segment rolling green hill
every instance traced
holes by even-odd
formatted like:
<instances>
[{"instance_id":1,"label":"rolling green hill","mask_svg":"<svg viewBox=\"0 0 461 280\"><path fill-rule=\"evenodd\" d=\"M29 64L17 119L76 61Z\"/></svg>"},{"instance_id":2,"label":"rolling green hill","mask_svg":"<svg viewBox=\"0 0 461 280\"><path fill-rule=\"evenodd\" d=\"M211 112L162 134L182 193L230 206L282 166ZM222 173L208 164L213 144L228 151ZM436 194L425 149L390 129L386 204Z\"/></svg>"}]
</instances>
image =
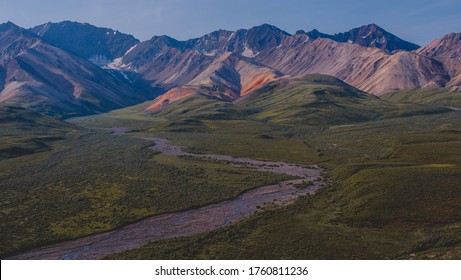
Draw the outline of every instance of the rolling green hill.
<instances>
[{"instance_id":1,"label":"rolling green hill","mask_svg":"<svg viewBox=\"0 0 461 280\"><path fill-rule=\"evenodd\" d=\"M239 102L243 107L255 112L253 116L256 120L269 121L273 123L293 124L316 125L335 124L353 122L360 122L370 120L378 117L388 104L376 98L348 85L333 77L320 75L311 75L299 78L274 83L261 90L254 92Z\"/></svg>"},{"instance_id":2,"label":"rolling green hill","mask_svg":"<svg viewBox=\"0 0 461 280\"><path fill-rule=\"evenodd\" d=\"M52 142L62 140L68 134L74 133L77 129L74 125L46 116L34 112L20 107L8 105L0 103L0 137L2 141L0 143L0 159L4 159L48 150Z\"/></svg>"},{"instance_id":3,"label":"rolling green hill","mask_svg":"<svg viewBox=\"0 0 461 280\"><path fill-rule=\"evenodd\" d=\"M426 88L424 89L420 89L400 91L393 92L382 96L382 99L392 102L405 103L436 106L443 106L450 107L461 108L461 92L457 91L450 91L447 89L434 89Z\"/></svg>"}]
</instances>

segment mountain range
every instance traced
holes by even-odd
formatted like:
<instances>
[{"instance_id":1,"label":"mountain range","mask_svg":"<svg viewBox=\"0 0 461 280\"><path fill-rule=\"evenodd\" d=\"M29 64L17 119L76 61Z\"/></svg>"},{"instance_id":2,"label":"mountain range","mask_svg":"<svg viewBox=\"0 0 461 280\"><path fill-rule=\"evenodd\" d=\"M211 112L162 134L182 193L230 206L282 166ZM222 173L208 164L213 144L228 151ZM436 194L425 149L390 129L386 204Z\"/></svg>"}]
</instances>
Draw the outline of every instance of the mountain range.
<instances>
[{"instance_id":1,"label":"mountain range","mask_svg":"<svg viewBox=\"0 0 461 280\"><path fill-rule=\"evenodd\" d=\"M11 103L33 108L40 112L61 117L94 114L128 106L156 98L148 110L156 111L183 97L197 93L230 102L236 101L270 83L308 74L321 74L333 76L365 92L378 96L397 90L430 87L448 87L458 91L461 85L461 63L460 59L461 33L449 34L423 47L403 40L374 24L366 25L346 32L330 35L314 30L306 32L301 30L292 35L270 24L234 31L219 30L195 39L180 41L167 36L154 36L149 40L141 42L132 36L107 28L100 28L88 24L66 21L59 23L46 23L27 30L8 22L0 25L0 102Z\"/></svg>"},{"instance_id":2,"label":"mountain range","mask_svg":"<svg viewBox=\"0 0 461 280\"><path fill-rule=\"evenodd\" d=\"M0 68L0 102L12 103L33 108L40 112L60 117L67 116L91 114L128 106L153 98L153 96L149 96L150 91L138 91L136 86L132 84L125 79L103 69L83 58L55 46L45 41L38 36L11 23L0 24L0 49L1 53Z\"/></svg>"}]
</instances>

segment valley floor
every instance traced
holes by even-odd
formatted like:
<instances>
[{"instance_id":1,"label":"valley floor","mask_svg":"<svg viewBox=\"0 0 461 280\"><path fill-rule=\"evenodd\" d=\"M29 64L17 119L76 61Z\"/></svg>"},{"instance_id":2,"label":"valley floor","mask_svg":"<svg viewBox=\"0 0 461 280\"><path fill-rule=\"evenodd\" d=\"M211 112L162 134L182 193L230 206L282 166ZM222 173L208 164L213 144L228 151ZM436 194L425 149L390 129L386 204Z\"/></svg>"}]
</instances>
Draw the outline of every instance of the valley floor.
<instances>
[{"instance_id":1,"label":"valley floor","mask_svg":"<svg viewBox=\"0 0 461 280\"><path fill-rule=\"evenodd\" d=\"M250 216L260 209L274 205L285 205L293 201L300 196L312 194L326 183L321 176L322 169L316 166L308 166L296 165L283 162L271 162L206 154L196 154L183 152L181 147L168 145L166 139L156 138L142 138L154 143L151 149L167 155L209 158L227 162L236 167L245 167L265 172L290 175L297 179L281 181L274 185L261 186L249 191L245 192L234 199L191 210L154 216L116 230L91 236L36 250L23 254L17 255L8 259L99 259L115 253L139 247L152 241L166 239L181 236L187 236L210 231L214 229L229 225ZM113 128L113 134L121 136L128 129L120 128Z\"/></svg>"}]
</instances>

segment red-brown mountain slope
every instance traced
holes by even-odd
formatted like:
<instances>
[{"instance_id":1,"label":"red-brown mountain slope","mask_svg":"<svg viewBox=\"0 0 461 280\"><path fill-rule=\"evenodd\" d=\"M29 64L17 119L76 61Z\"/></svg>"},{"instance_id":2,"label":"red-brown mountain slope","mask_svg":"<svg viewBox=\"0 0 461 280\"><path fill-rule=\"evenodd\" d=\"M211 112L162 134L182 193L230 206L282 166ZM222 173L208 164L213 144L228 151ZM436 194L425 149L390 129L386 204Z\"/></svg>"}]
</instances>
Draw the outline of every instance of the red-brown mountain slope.
<instances>
[{"instance_id":1,"label":"red-brown mountain slope","mask_svg":"<svg viewBox=\"0 0 461 280\"><path fill-rule=\"evenodd\" d=\"M232 101L254 90L259 88L269 82L277 79L283 75L281 72L262 65L249 58L229 52L226 52L220 56L205 70L193 80L184 86L172 89L154 101L152 105L147 108L148 111L156 111L177 100L192 94L197 93L208 95L224 101Z\"/></svg>"},{"instance_id":2,"label":"red-brown mountain slope","mask_svg":"<svg viewBox=\"0 0 461 280\"><path fill-rule=\"evenodd\" d=\"M418 50L419 54L433 58L434 58L443 63L445 68L450 76L451 80L448 84L448 86L461 86L461 33L451 33L439 39L435 40L426 46Z\"/></svg>"}]
</instances>

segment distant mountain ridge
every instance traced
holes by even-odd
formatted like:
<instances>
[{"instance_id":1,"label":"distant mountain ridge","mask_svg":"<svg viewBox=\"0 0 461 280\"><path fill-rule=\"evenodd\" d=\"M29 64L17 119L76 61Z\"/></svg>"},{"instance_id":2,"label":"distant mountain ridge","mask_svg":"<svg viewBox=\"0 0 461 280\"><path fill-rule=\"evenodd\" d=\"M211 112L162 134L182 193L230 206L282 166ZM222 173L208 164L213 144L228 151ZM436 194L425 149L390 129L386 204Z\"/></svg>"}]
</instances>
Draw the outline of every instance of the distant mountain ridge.
<instances>
[{"instance_id":1,"label":"distant mountain ridge","mask_svg":"<svg viewBox=\"0 0 461 280\"><path fill-rule=\"evenodd\" d=\"M105 66L116 58L123 56L129 49L140 42L131 35L124 34L112 29L106 28L100 28L86 23L84 24L76 22L66 21L58 23L46 23L30 29L31 31L50 43L67 51L71 52L84 58L99 66Z\"/></svg>"},{"instance_id":2,"label":"distant mountain ridge","mask_svg":"<svg viewBox=\"0 0 461 280\"><path fill-rule=\"evenodd\" d=\"M419 46L402 40L374 24L363 26L344 33L328 35L316 31L308 32L300 31L292 35L272 25L265 24L248 29L241 29L234 32L223 30L216 31L198 38L185 41L180 41L164 36L157 36L138 45L126 55L110 66L114 68L141 73L146 79L163 86L168 85L174 87L186 85L190 83L224 54L228 52L247 58L258 64L263 65L287 75L294 76L317 73L335 76L362 90L378 95L398 89L417 88L428 86L444 87L450 79L441 62L431 57L424 56L414 52Z\"/></svg>"},{"instance_id":3,"label":"distant mountain ridge","mask_svg":"<svg viewBox=\"0 0 461 280\"><path fill-rule=\"evenodd\" d=\"M309 32L304 32L302 29L295 34L307 34L311 39L324 38L331 39L338 42L342 42L356 44L366 47L374 47L391 53L399 50L412 51L417 49L421 46L403 40L379 27L377 24L371 24L365 25L358 28L354 28L347 32L339 33L332 35L322 33L315 29Z\"/></svg>"},{"instance_id":4,"label":"distant mountain ridge","mask_svg":"<svg viewBox=\"0 0 461 280\"><path fill-rule=\"evenodd\" d=\"M272 25L266 24L236 31L218 30L198 38L182 41L166 36L154 36L149 40L141 42L132 36L107 28L102 28L75 22L66 21L58 23L48 23L32 28L28 31L9 23L0 26L1 33L0 101L15 101L12 97L27 93L35 105L49 102L51 93L53 101L60 98L66 100L65 110L70 111L82 106L78 98L91 92L91 101L84 106L96 106L80 112L98 112L143 101L162 91L167 92L155 101L151 107L159 109L185 96L195 93L203 94L227 101L233 101L275 80L311 74L319 74L333 76L361 90L378 96L396 90L429 87L452 87L456 89L461 83L459 56L460 44L458 34L450 34L422 48L399 38L375 24L364 25L346 32L329 35L316 30L306 32L301 30L292 35ZM67 100L71 91L75 101ZM76 65L71 71L65 66ZM28 74L15 75L19 70ZM104 96L105 102L98 100Z\"/></svg>"},{"instance_id":5,"label":"distant mountain ridge","mask_svg":"<svg viewBox=\"0 0 461 280\"><path fill-rule=\"evenodd\" d=\"M60 117L99 113L136 104L153 97L138 91L126 80L110 73L84 59L63 50L46 42L33 33L8 22L0 25L0 102L17 104L26 107L33 108L37 111L47 114Z\"/></svg>"}]
</instances>

